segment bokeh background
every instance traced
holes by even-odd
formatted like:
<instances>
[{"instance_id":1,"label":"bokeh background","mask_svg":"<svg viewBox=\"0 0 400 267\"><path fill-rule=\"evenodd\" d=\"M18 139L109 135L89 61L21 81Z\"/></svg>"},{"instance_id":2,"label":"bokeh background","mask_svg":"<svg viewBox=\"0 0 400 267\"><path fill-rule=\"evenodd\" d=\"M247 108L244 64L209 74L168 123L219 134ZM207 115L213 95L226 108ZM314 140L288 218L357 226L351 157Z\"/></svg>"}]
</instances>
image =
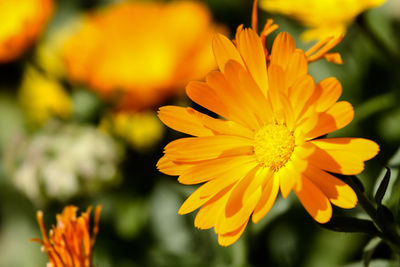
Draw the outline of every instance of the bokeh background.
<instances>
[{"instance_id":1,"label":"bokeh background","mask_svg":"<svg viewBox=\"0 0 400 267\"><path fill-rule=\"evenodd\" d=\"M362 266L363 251L370 238L360 233L337 233L322 228L306 213L292 193L287 200L279 198L270 212L256 225L250 224L239 241L227 248L219 247L214 230L198 230L193 225L195 213L181 216L176 213L184 200L196 187L180 185L175 178L160 174L155 167L165 145L182 135L163 126L156 116L157 107L168 104L195 106L183 94L185 84L190 80L201 80L205 73L215 68L209 43L213 33L220 32L232 37L239 23L250 27L252 0L207 0L189 4L158 0L156 5L170 5L168 13L142 8L131 16L120 8L114 16L107 15L112 6L122 7L138 3L134 1L91 0L57 0L47 8L35 9L17 0L9 11L0 0L0 16L11 20L0 27L0 42L6 42L0 53L5 54L0 65L0 267L45 266L47 259L37 243L30 243L28 239L41 236L35 218L36 210L43 210L47 229L55 222L55 216L68 203L85 210L87 206L102 204L100 231L94 250L94 266L316 266ZM344 65L337 65L322 61L310 64L310 71L316 81L334 75L343 85L342 100L350 101L355 106L355 117L353 123L331 136L365 137L376 141L381 147L380 155L366 164L366 169L359 177L370 195L383 175L383 166L388 165L392 170L392 178L385 202L398 216L400 195L398 176L400 163L400 62L391 54L400 55L400 0L389 0L383 5L362 14L365 23L353 23L336 51L341 53ZM291 18L259 10L259 26L272 17L280 27L277 32L287 30L295 39L298 47L309 48L314 42L304 42L299 38L304 28ZM400 266L391 260L390 248L380 244L373 256L372 266ZM334 214L346 214L363 217L363 212L358 207L351 210L334 210ZM18 21L27 11L33 11L19 27ZM10 29L19 34L7 39Z\"/></svg>"}]
</instances>

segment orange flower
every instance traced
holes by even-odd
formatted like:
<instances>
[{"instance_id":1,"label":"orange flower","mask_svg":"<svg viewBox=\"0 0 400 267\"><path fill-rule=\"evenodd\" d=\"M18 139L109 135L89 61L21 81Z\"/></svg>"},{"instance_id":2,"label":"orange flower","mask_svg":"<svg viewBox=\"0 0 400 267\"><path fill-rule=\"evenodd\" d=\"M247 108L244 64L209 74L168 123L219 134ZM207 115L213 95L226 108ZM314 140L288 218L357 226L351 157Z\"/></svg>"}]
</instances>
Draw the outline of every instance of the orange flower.
<instances>
[{"instance_id":1,"label":"orange flower","mask_svg":"<svg viewBox=\"0 0 400 267\"><path fill-rule=\"evenodd\" d=\"M101 206L96 206L92 236L90 236L90 219L91 207L88 208L86 212L82 212L80 217L76 217L77 207L73 206L67 206L63 209L62 214L57 214L57 226L53 226L48 237L43 221L43 212L39 211L37 213L37 220L41 230L43 238L43 240L37 239L33 239L31 240L42 244L42 249L48 254L49 260L48 267L57 267L61 266L70 267L92 267L92 251L98 231L98 228Z\"/></svg>"},{"instance_id":2,"label":"orange flower","mask_svg":"<svg viewBox=\"0 0 400 267\"><path fill-rule=\"evenodd\" d=\"M52 0L20 0L16 2L7 0L0 0L0 15L1 19L0 30L0 63L11 61L19 57L35 40L41 32L52 10Z\"/></svg>"},{"instance_id":3,"label":"orange flower","mask_svg":"<svg viewBox=\"0 0 400 267\"><path fill-rule=\"evenodd\" d=\"M84 19L80 31L65 44L64 56L67 63L68 75L75 82L86 84L105 97L118 99L120 109L139 109L153 107L178 90L183 91L184 86L189 80L200 79L215 66L214 60L211 51L211 38L218 28L211 22L211 16L206 6L198 2L179 1L170 3L128 2L116 4L94 13Z\"/></svg>"},{"instance_id":4,"label":"orange flower","mask_svg":"<svg viewBox=\"0 0 400 267\"><path fill-rule=\"evenodd\" d=\"M354 112L351 104L345 101L337 102L342 90L340 83L334 78L327 78L316 84L308 73L308 62L322 58L340 39L333 40L319 44L306 52L296 49L294 39L287 33L280 33L273 43L270 56L264 45L266 36L277 27L270 19L259 36L255 32L256 19L253 19L253 30L239 27L234 42L219 34L213 39L213 49L220 71L209 72L205 82L190 82L185 91L193 101L224 118L213 118L190 108L167 106L160 108L159 117L170 128L194 136L176 140L165 146L164 155L157 164L158 170L169 175L179 175L178 182L185 184L205 183L183 203L178 214L185 214L200 208L193 224L200 229L214 228L220 245L226 246L235 242L243 232L251 215L254 224L264 217L273 205L279 190L284 198L293 190L309 214L319 223L327 223L332 215L331 203L341 208L353 208L358 200L352 188L328 172L347 175L357 174L363 171L365 161L375 156L380 148L372 141L360 138L320 138L325 135L343 127L352 121Z\"/></svg>"}]
</instances>

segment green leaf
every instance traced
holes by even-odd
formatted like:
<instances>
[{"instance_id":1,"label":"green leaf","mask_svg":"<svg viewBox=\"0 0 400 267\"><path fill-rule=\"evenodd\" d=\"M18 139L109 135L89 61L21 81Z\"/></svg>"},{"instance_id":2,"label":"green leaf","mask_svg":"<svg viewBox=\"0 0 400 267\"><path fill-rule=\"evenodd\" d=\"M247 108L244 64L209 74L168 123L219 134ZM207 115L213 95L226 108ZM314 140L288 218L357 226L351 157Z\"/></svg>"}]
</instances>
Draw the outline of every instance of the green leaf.
<instances>
[{"instance_id":1,"label":"green leaf","mask_svg":"<svg viewBox=\"0 0 400 267\"><path fill-rule=\"evenodd\" d=\"M389 184L391 175L391 171L390 168L386 167L385 166L386 170L387 170L385 175L381 182L375 195L375 200L379 207L381 205L382 201L383 198L385 194Z\"/></svg>"},{"instance_id":2,"label":"green leaf","mask_svg":"<svg viewBox=\"0 0 400 267\"><path fill-rule=\"evenodd\" d=\"M385 206L384 205L380 205L377 209L377 220L379 220L380 224L381 225L385 227L386 228L381 230L386 231L394 233L396 232L396 228L394 216L390 210Z\"/></svg>"},{"instance_id":3,"label":"green leaf","mask_svg":"<svg viewBox=\"0 0 400 267\"><path fill-rule=\"evenodd\" d=\"M395 168L399 168L400 166L400 150L399 148L389 161L389 167Z\"/></svg>"},{"instance_id":4,"label":"green leaf","mask_svg":"<svg viewBox=\"0 0 400 267\"><path fill-rule=\"evenodd\" d=\"M397 150L388 162L386 166L390 168L390 180L387 187L385 195L383 196L382 203L384 203L397 215L399 208L400 196L400 192L398 189L400 185L400 157L400 149ZM385 175L386 175L387 169L383 168L380 173L379 178L374 186L374 192L377 192L379 187L383 180Z\"/></svg>"},{"instance_id":5,"label":"green leaf","mask_svg":"<svg viewBox=\"0 0 400 267\"><path fill-rule=\"evenodd\" d=\"M357 176L353 175L354 176L349 176L349 179L357 185L360 190L360 191L364 193L365 191L365 189L362 183L358 178Z\"/></svg>"},{"instance_id":6,"label":"green leaf","mask_svg":"<svg viewBox=\"0 0 400 267\"><path fill-rule=\"evenodd\" d=\"M386 222L395 223L394 217L391 211L386 206L382 205L377 208L377 216Z\"/></svg>"},{"instance_id":7,"label":"green leaf","mask_svg":"<svg viewBox=\"0 0 400 267\"><path fill-rule=\"evenodd\" d=\"M365 267L369 267L370 262L372 258L373 254L378 246L381 242L382 241L379 237L375 237L371 239L365 247L364 249L363 256L363 262Z\"/></svg>"},{"instance_id":8,"label":"green leaf","mask_svg":"<svg viewBox=\"0 0 400 267\"><path fill-rule=\"evenodd\" d=\"M335 217L332 217L332 218L329 222L324 224L319 224L324 228L325 228L329 230L340 232L360 232L369 234L375 236L379 234L378 230L375 226L372 221L350 217L339 216Z\"/></svg>"}]
</instances>

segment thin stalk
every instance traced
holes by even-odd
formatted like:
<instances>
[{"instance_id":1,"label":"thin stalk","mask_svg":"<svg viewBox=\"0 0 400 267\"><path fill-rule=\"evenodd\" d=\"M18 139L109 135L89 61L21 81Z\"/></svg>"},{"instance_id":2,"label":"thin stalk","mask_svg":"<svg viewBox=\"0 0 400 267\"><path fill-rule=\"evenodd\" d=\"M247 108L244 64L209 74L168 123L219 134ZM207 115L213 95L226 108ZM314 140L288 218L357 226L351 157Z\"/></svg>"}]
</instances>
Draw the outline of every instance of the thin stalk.
<instances>
[{"instance_id":1,"label":"thin stalk","mask_svg":"<svg viewBox=\"0 0 400 267\"><path fill-rule=\"evenodd\" d=\"M358 198L358 203L374 222L377 222L376 209L369 199L364 195L364 193L356 183L351 179L349 179L348 183L349 183L355 192ZM378 225L377 225L378 227L380 226Z\"/></svg>"},{"instance_id":2,"label":"thin stalk","mask_svg":"<svg viewBox=\"0 0 400 267\"><path fill-rule=\"evenodd\" d=\"M370 200L366 197L364 193L354 180L351 178L346 182L352 187L356 194L358 198L358 203L362 209L366 212L373 222L378 228L381 234L378 236L383 240L389 245L391 246L394 251L398 254L400 254L400 238L398 233L392 231L388 232L386 225L382 221L378 219L377 214L377 209Z\"/></svg>"}]
</instances>

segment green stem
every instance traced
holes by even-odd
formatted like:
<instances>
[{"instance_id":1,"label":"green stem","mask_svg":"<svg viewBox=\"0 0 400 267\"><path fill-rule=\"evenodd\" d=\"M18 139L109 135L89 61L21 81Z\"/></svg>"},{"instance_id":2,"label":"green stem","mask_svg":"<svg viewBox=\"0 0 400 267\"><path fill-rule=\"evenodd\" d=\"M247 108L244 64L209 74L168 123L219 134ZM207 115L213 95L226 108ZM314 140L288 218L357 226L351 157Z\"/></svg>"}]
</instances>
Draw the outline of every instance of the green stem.
<instances>
[{"instance_id":1,"label":"green stem","mask_svg":"<svg viewBox=\"0 0 400 267\"><path fill-rule=\"evenodd\" d=\"M377 216L377 209L373 204L365 195L363 191L356 182L354 182L355 177L349 177L351 178L347 181L352 188L355 192L358 198L358 203L363 210L367 213L372 220L374 224L379 228L380 233L379 237L392 247L393 251L400 255L400 236L395 232L386 230L388 229L382 220L379 220Z\"/></svg>"}]
</instances>

